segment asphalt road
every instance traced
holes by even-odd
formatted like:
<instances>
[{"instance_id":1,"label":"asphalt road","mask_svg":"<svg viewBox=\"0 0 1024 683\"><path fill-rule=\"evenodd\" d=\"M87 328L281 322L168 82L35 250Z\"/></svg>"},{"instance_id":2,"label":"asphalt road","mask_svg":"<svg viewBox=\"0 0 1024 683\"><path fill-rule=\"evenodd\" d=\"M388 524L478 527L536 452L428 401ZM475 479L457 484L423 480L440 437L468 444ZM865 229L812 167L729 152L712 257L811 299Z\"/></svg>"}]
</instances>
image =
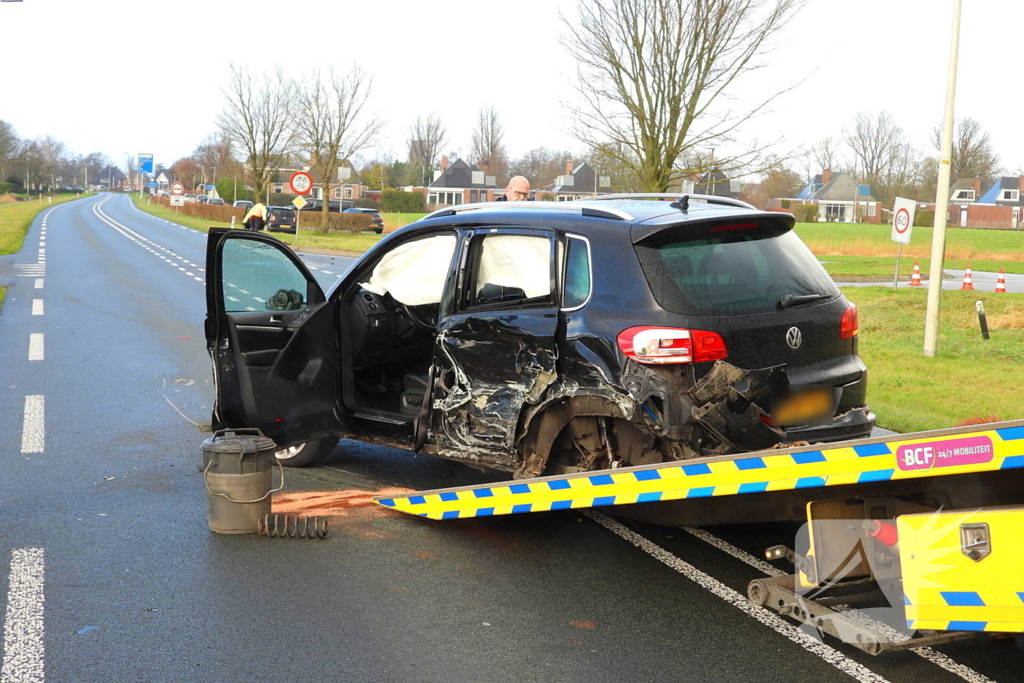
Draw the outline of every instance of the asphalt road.
<instances>
[{"instance_id":1,"label":"asphalt road","mask_svg":"<svg viewBox=\"0 0 1024 683\"><path fill-rule=\"evenodd\" d=\"M822 645L780 618L766 616L745 602L746 584L771 569L755 558L768 545L793 542L794 527L778 524L697 530L665 529L579 510L437 523L366 505L369 494L390 489L419 489L503 479L443 460L345 441L322 467L286 471L285 494L275 500L276 511L317 509L330 516L330 536L320 542L211 534L207 527L198 424L208 423L212 393L210 368L203 341L205 235L139 213L124 196L105 195L55 207L37 217L22 253L0 258L0 277L9 287L0 322L0 604L5 612L2 681L677 681L1007 681L1020 680L1021 641L983 638L941 646L925 653L896 653L876 659L832 640ZM340 275L349 262L336 256L304 255L326 284Z\"/></svg>"}]
</instances>

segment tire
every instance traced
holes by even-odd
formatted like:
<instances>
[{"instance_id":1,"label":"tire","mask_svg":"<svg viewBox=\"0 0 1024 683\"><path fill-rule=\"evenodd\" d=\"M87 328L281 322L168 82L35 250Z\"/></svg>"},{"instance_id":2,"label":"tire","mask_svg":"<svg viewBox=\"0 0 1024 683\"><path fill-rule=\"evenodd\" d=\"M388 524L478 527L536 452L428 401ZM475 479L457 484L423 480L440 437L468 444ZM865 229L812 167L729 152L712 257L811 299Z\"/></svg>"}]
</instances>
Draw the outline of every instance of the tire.
<instances>
[{"instance_id":1,"label":"tire","mask_svg":"<svg viewBox=\"0 0 1024 683\"><path fill-rule=\"evenodd\" d=\"M316 464L332 453L334 449L338 444L338 439L334 437L326 437L278 451L275 454L279 463L286 467L304 467Z\"/></svg>"}]
</instances>

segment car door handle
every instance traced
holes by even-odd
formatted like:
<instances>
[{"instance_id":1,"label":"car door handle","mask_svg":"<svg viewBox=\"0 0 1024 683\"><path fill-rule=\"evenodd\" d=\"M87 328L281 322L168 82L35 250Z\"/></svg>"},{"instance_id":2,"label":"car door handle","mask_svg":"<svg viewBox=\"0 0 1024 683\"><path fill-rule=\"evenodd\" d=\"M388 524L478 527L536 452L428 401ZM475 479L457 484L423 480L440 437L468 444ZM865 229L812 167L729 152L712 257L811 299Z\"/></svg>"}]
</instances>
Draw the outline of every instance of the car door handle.
<instances>
[{"instance_id":1,"label":"car door handle","mask_svg":"<svg viewBox=\"0 0 1024 683\"><path fill-rule=\"evenodd\" d=\"M271 315L269 319L271 323L283 323L283 316L281 315Z\"/></svg>"}]
</instances>

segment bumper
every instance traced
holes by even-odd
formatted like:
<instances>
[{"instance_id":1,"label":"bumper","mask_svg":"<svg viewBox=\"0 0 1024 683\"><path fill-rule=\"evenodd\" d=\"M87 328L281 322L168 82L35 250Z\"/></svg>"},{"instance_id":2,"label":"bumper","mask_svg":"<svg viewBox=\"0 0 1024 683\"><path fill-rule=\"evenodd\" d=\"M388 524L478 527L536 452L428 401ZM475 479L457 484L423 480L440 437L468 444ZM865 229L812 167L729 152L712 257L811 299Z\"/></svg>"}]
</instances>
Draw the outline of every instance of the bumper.
<instances>
[{"instance_id":1,"label":"bumper","mask_svg":"<svg viewBox=\"0 0 1024 683\"><path fill-rule=\"evenodd\" d=\"M876 422L876 415L871 411L869 406L861 406L852 409L838 416L830 424L787 429L784 442L789 443L800 441L806 441L810 443L842 441L869 437Z\"/></svg>"}]
</instances>

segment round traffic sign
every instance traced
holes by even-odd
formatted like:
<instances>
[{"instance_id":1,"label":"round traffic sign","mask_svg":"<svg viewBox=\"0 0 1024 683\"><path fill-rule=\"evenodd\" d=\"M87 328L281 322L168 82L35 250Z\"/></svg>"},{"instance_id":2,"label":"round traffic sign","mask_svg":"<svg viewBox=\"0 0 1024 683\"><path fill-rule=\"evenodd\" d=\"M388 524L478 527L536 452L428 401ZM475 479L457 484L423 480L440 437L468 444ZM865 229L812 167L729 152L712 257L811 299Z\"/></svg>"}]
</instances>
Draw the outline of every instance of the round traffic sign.
<instances>
[{"instance_id":1,"label":"round traffic sign","mask_svg":"<svg viewBox=\"0 0 1024 683\"><path fill-rule=\"evenodd\" d=\"M900 208L896 213L894 220L894 228L896 232L902 234L906 232L910 226L910 218L909 211L905 208Z\"/></svg>"},{"instance_id":2,"label":"round traffic sign","mask_svg":"<svg viewBox=\"0 0 1024 683\"><path fill-rule=\"evenodd\" d=\"M184 185L179 182L175 182L170 185L170 190L171 194L176 195L183 195L185 191Z\"/></svg>"},{"instance_id":3,"label":"round traffic sign","mask_svg":"<svg viewBox=\"0 0 1024 683\"><path fill-rule=\"evenodd\" d=\"M303 172L295 172L290 179L290 183L293 191L298 194L303 195L309 193L313 185L313 180L310 174Z\"/></svg>"}]
</instances>

